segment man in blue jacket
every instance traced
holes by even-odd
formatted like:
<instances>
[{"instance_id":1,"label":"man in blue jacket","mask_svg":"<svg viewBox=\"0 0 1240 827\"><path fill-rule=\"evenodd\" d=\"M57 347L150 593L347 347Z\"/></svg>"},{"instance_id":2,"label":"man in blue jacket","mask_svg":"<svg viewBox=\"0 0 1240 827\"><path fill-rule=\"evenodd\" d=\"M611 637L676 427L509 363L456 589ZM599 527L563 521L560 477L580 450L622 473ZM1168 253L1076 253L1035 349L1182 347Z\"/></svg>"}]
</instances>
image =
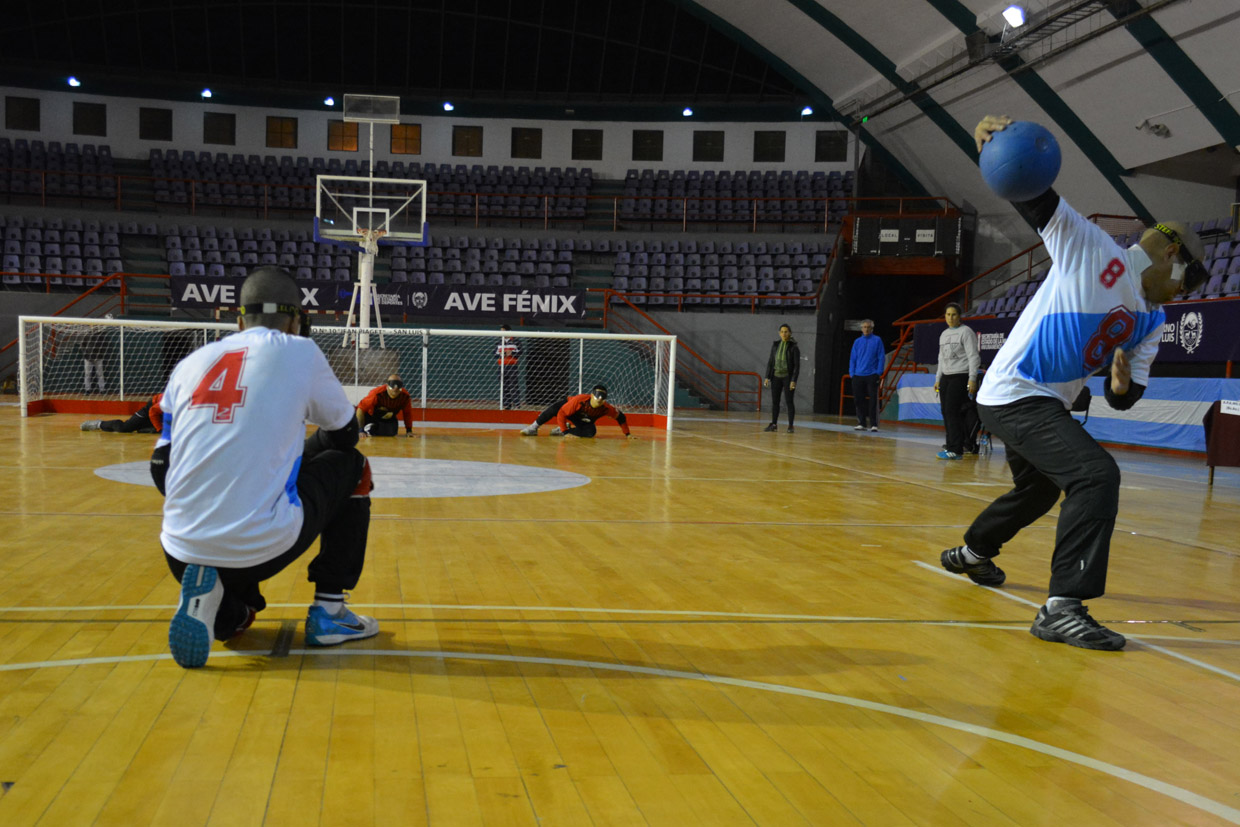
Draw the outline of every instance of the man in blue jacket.
<instances>
[{"instance_id":1,"label":"man in blue jacket","mask_svg":"<svg viewBox=\"0 0 1240 827\"><path fill-rule=\"evenodd\" d=\"M879 382L885 363L885 349L880 338L874 335L874 321L866 318L861 324L862 335L855 340L851 350L849 372L851 376L853 392L858 423L854 430L865 430L868 422L869 431L878 431Z\"/></svg>"}]
</instances>

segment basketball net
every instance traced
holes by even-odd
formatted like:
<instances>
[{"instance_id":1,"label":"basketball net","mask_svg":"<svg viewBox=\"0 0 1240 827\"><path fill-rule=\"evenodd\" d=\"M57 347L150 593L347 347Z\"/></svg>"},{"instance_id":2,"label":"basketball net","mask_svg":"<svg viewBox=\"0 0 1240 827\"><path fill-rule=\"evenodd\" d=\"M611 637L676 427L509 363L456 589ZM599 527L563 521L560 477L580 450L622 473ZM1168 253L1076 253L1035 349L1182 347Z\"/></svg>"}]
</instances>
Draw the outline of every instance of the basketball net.
<instances>
[{"instance_id":1,"label":"basketball net","mask_svg":"<svg viewBox=\"0 0 1240 827\"><path fill-rule=\"evenodd\" d=\"M378 247L378 240L387 235L387 231L382 229L370 229L359 227L355 231L361 238L360 245L363 252L372 256L377 255Z\"/></svg>"}]
</instances>

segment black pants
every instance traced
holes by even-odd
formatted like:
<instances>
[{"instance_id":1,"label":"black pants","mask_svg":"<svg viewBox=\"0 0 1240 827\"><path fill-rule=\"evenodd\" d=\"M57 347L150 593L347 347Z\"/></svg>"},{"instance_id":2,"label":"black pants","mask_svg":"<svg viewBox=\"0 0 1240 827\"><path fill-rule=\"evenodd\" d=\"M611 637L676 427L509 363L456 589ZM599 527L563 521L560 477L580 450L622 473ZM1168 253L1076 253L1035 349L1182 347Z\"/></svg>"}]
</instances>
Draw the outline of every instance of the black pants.
<instances>
[{"instance_id":1,"label":"black pants","mask_svg":"<svg viewBox=\"0 0 1240 827\"><path fill-rule=\"evenodd\" d=\"M519 366L515 365L500 365L501 375L501 408L508 409L518 407L521 403Z\"/></svg>"},{"instance_id":2,"label":"black pants","mask_svg":"<svg viewBox=\"0 0 1240 827\"><path fill-rule=\"evenodd\" d=\"M1003 406L978 406L981 421L989 431L1004 442L1015 487L995 501L978 516L965 534L965 541L979 556L997 556L1003 544L1051 509L1063 491L1066 495L1060 510L1051 565L1050 595L1089 599L1104 594L1111 537L1118 509L1120 474L1116 461L1088 434L1056 398L1033 397Z\"/></svg>"},{"instance_id":3,"label":"black pants","mask_svg":"<svg viewBox=\"0 0 1240 827\"><path fill-rule=\"evenodd\" d=\"M125 420L104 420L100 422L100 430L107 432L132 433L136 432L140 433L151 434L157 433L149 418L149 406L145 406Z\"/></svg>"},{"instance_id":4,"label":"black pants","mask_svg":"<svg viewBox=\"0 0 1240 827\"><path fill-rule=\"evenodd\" d=\"M399 430L399 421L398 416L394 414L391 418L387 419L377 417L363 413L363 417L362 428L371 436L396 436Z\"/></svg>"},{"instance_id":5,"label":"black pants","mask_svg":"<svg viewBox=\"0 0 1240 827\"><path fill-rule=\"evenodd\" d=\"M968 395L968 374L944 374L939 381L940 404L946 432L946 450L960 455L967 449L972 451L976 450L976 433L978 429L977 405Z\"/></svg>"},{"instance_id":6,"label":"black pants","mask_svg":"<svg viewBox=\"0 0 1240 827\"><path fill-rule=\"evenodd\" d=\"M308 580L316 584L316 590L336 594L355 587L363 570L371 507L370 497L351 497L360 479L365 458L357 449L321 451L313 456L304 455L297 479L298 495L302 503L304 519L299 536L291 547L274 559L248 568L218 568L224 596L215 621L214 635L218 641L228 639L247 615L247 606L258 611L267 606L259 588L261 582L274 576L299 558L321 536L319 553L308 566ZM187 565L164 552L169 567L179 583Z\"/></svg>"},{"instance_id":7,"label":"black pants","mask_svg":"<svg viewBox=\"0 0 1240 827\"><path fill-rule=\"evenodd\" d=\"M781 394L785 402L788 413L788 427L794 426L795 412L794 396L795 390L790 387L791 383L789 377L782 377L774 376L769 379L772 397L772 411L771 424L778 424L781 406Z\"/></svg>"},{"instance_id":8,"label":"black pants","mask_svg":"<svg viewBox=\"0 0 1240 827\"><path fill-rule=\"evenodd\" d=\"M851 377L857 420L860 425L866 427L878 426L879 382L880 376L876 374Z\"/></svg>"},{"instance_id":9,"label":"black pants","mask_svg":"<svg viewBox=\"0 0 1240 827\"><path fill-rule=\"evenodd\" d=\"M575 436L583 438L593 438L597 432L597 427L594 421L580 414L575 414L567 418L573 425L572 432ZM537 417L536 424L540 427L557 418L559 411L570 397L566 396L549 404Z\"/></svg>"}]
</instances>

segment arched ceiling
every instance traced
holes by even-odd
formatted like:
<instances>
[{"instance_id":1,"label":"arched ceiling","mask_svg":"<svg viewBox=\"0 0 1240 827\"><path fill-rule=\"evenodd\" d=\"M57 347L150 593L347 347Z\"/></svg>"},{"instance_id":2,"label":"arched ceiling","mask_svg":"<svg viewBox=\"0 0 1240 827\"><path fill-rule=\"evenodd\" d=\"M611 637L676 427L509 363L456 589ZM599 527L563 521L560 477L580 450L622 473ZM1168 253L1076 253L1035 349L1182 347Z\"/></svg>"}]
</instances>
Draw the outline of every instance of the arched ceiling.
<instances>
[{"instance_id":1,"label":"arched ceiling","mask_svg":"<svg viewBox=\"0 0 1240 827\"><path fill-rule=\"evenodd\" d=\"M87 78L86 92L190 98L203 83L225 91L232 102L313 107L324 95L347 91L399 94L408 112L428 111L446 97L496 116L658 120L675 118L689 104L706 120L795 120L805 102L815 106L815 119L842 121L915 192L940 194L1000 210L978 182L971 130L983 113L994 112L1042 122L1058 135L1065 155L1060 191L1089 193L1091 210L1148 216L1160 209L1157 190L1139 181L1133 171L1235 189L1240 132L1240 2L1225 0L1029 0L1030 22L1021 30L1005 32L1000 12L1008 3L982 0L587 0L180 0L102 0L55 3L15 0L6 4L0 83L61 88L69 71Z\"/></svg>"}]
</instances>

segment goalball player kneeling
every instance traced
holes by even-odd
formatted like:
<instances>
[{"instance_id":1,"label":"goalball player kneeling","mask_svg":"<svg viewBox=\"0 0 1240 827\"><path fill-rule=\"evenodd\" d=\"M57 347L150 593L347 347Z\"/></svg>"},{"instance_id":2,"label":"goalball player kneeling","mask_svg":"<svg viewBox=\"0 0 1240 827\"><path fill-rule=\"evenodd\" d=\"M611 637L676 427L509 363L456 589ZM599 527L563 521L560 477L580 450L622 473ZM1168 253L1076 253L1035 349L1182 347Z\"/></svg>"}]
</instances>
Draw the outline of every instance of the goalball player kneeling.
<instances>
[{"instance_id":1,"label":"goalball player kneeling","mask_svg":"<svg viewBox=\"0 0 1240 827\"><path fill-rule=\"evenodd\" d=\"M356 585L363 569L370 514L371 475L368 460L356 449L358 430L353 407L319 347L307 337L309 330L296 283L285 270L270 265L253 270L241 287L240 332L199 348L175 366L163 396L163 428L150 464L155 484L166 497L160 539L169 568L181 584L181 602L168 630L172 657L184 668L205 665L213 639L226 640L243 633L266 604L258 586L297 560L321 536L320 551L308 565L308 578L316 587L305 621L306 644L321 647L371 637L379 631L376 619L353 613L345 604L345 592ZM306 421L319 427L306 439Z\"/></svg>"}]
</instances>

